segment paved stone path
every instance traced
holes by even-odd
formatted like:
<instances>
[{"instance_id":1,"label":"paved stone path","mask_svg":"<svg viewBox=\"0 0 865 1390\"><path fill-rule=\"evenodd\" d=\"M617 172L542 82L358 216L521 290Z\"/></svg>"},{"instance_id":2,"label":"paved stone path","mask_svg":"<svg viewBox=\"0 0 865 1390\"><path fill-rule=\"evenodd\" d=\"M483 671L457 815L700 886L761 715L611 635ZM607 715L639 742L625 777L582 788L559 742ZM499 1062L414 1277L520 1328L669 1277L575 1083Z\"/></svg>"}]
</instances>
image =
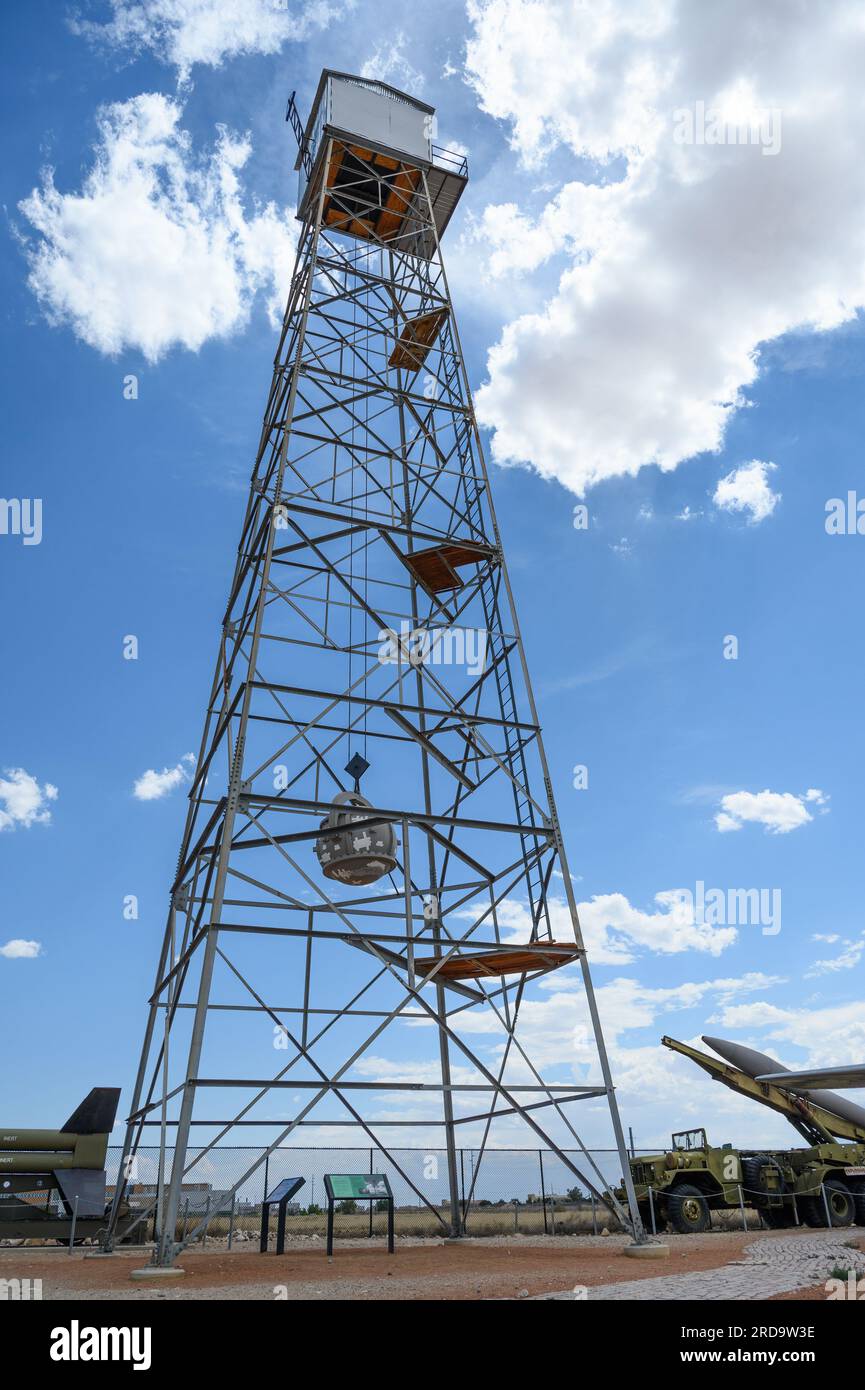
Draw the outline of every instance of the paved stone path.
<instances>
[{"instance_id":1,"label":"paved stone path","mask_svg":"<svg viewBox=\"0 0 865 1390\"><path fill-rule=\"evenodd\" d=\"M758 1300L823 1283L831 1277L833 1268L855 1269L859 1278L865 1277L865 1251L847 1248L846 1243L857 1236L855 1228L811 1232L807 1234L761 1238L745 1248L743 1259L716 1269L588 1287L587 1291L570 1291L540 1296L545 1299L564 1300L689 1300Z\"/></svg>"}]
</instances>

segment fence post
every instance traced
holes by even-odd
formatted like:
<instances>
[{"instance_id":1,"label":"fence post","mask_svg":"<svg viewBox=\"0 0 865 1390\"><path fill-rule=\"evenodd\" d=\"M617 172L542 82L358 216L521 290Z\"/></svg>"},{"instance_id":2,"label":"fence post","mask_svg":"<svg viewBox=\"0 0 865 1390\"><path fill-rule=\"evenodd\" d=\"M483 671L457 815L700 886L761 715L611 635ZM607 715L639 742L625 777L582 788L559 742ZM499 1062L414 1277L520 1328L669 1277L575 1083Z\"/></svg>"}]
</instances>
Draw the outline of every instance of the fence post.
<instances>
[{"instance_id":1,"label":"fence post","mask_svg":"<svg viewBox=\"0 0 865 1390\"><path fill-rule=\"evenodd\" d=\"M653 1188L649 1185L648 1191L650 1210L650 1215L651 1227L653 1236L657 1235L655 1211L653 1192Z\"/></svg>"},{"instance_id":2,"label":"fence post","mask_svg":"<svg viewBox=\"0 0 865 1390\"><path fill-rule=\"evenodd\" d=\"M592 1231L594 1236L598 1235L597 1226L597 1208L595 1195L591 1193L592 1221Z\"/></svg>"},{"instance_id":3,"label":"fence post","mask_svg":"<svg viewBox=\"0 0 865 1390\"><path fill-rule=\"evenodd\" d=\"M743 1230L747 1231L747 1220L745 1212L745 1207L743 1189L742 1185L739 1183L738 1188L740 1209L742 1218Z\"/></svg>"},{"instance_id":4,"label":"fence post","mask_svg":"<svg viewBox=\"0 0 865 1390\"><path fill-rule=\"evenodd\" d=\"M827 1227L831 1228L833 1224L826 1191L825 1184L821 1183L821 1191L826 1217Z\"/></svg>"},{"instance_id":5,"label":"fence post","mask_svg":"<svg viewBox=\"0 0 865 1390\"><path fill-rule=\"evenodd\" d=\"M460 1147L460 1171L461 1193L462 1217L462 1226L463 1234L466 1234L467 1214L465 1187L464 1148Z\"/></svg>"},{"instance_id":6,"label":"fence post","mask_svg":"<svg viewBox=\"0 0 865 1390\"><path fill-rule=\"evenodd\" d=\"M373 1220L374 1202L370 1201L368 1204L369 1210L369 1221L368 1238L372 1238L373 1232ZM372 1146L369 1150L369 1171L371 1175L373 1171L374 1153Z\"/></svg>"},{"instance_id":7,"label":"fence post","mask_svg":"<svg viewBox=\"0 0 865 1390\"><path fill-rule=\"evenodd\" d=\"M74 1200L68 1252L70 1255L73 1249L75 1237L79 1202L79 1197L76 1193Z\"/></svg>"},{"instance_id":8,"label":"fence post","mask_svg":"<svg viewBox=\"0 0 865 1390\"><path fill-rule=\"evenodd\" d=\"M550 1198L551 1218L552 1234L555 1238L556 1232L555 1207L555 1197L554 1193L550 1193Z\"/></svg>"},{"instance_id":9,"label":"fence post","mask_svg":"<svg viewBox=\"0 0 865 1390\"><path fill-rule=\"evenodd\" d=\"M228 1239L228 1250L231 1251L232 1247L233 1239L235 1216L236 1193L232 1195Z\"/></svg>"},{"instance_id":10,"label":"fence post","mask_svg":"<svg viewBox=\"0 0 865 1390\"><path fill-rule=\"evenodd\" d=\"M544 1235L548 1234L547 1209L546 1203L545 1182L543 1160L543 1152L540 1148L538 1151L540 1174L540 1181L542 1201L543 1223Z\"/></svg>"}]
</instances>

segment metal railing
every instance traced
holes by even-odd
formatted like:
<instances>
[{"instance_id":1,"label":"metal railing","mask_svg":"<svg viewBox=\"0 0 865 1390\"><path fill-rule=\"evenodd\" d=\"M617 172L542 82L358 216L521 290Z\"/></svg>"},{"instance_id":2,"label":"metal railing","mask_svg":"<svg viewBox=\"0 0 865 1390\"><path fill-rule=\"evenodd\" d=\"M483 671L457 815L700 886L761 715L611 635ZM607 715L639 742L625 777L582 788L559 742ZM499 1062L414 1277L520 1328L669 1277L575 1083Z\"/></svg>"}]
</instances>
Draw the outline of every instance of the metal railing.
<instances>
[{"instance_id":1,"label":"metal railing","mask_svg":"<svg viewBox=\"0 0 865 1390\"><path fill-rule=\"evenodd\" d=\"M467 158L459 153L433 143L431 147L431 155L433 164L455 174L460 177L468 178L468 169Z\"/></svg>"}]
</instances>

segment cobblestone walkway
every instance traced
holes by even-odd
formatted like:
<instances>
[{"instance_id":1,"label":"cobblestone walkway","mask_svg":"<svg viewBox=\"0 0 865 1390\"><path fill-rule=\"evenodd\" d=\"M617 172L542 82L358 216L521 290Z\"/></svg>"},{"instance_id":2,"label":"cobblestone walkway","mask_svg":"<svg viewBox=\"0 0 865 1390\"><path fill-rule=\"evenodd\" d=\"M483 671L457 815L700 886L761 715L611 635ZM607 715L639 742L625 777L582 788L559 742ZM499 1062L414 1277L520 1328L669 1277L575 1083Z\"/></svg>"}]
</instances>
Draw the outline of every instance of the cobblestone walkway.
<instances>
[{"instance_id":1,"label":"cobblestone walkway","mask_svg":"<svg viewBox=\"0 0 865 1390\"><path fill-rule=\"evenodd\" d=\"M757 1300L823 1283L831 1276L833 1268L855 1269L859 1278L865 1277L865 1252L848 1248L845 1243L858 1235L855 1228L841 1230L811 1231L807 1234L758 1239L745 1248L743 1259L712 1270L642 1279L589 1287L585 1294L580 1290L544 1295L545 1299L574 1300L586 1298L591 1300Z\"/></svg>"}]
</instances>

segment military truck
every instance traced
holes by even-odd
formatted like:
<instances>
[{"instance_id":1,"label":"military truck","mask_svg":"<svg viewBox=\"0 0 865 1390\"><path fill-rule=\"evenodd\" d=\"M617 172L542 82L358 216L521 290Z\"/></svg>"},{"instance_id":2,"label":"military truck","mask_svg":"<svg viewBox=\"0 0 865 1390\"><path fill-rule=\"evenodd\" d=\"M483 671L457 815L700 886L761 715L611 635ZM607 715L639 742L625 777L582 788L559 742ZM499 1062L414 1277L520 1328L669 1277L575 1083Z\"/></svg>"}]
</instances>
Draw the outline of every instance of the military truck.
<instances>
[{"instance_id":1,"label":"military truck","mask_svg":"<svg viewBox=\"0 0 865 1390\"><path fill-rule=\"evenodd\" d=\"M669 1224L679 1233L696 1233L709 1229L712 1211L748 1206L758 1211L767 1226L776 1229L802 1224L815 1227L865 1225L865 1124L856 1119L857 1108L837 1097L838 1105L854 1117L841 1116L777 1083L769 1084L672 1038L664 1037L661 1043L696 1062L715 1079L784 1115L808 1144L805 1148L746 1150L728 1144L710 1145L704 1127L673 1133L670 1150L659 1154L632 1158L630 1166L640 1212L646 1231L657 1232ZM831 1095L820 1094L831 1105Z\"/></svg>"}]
</instances>

